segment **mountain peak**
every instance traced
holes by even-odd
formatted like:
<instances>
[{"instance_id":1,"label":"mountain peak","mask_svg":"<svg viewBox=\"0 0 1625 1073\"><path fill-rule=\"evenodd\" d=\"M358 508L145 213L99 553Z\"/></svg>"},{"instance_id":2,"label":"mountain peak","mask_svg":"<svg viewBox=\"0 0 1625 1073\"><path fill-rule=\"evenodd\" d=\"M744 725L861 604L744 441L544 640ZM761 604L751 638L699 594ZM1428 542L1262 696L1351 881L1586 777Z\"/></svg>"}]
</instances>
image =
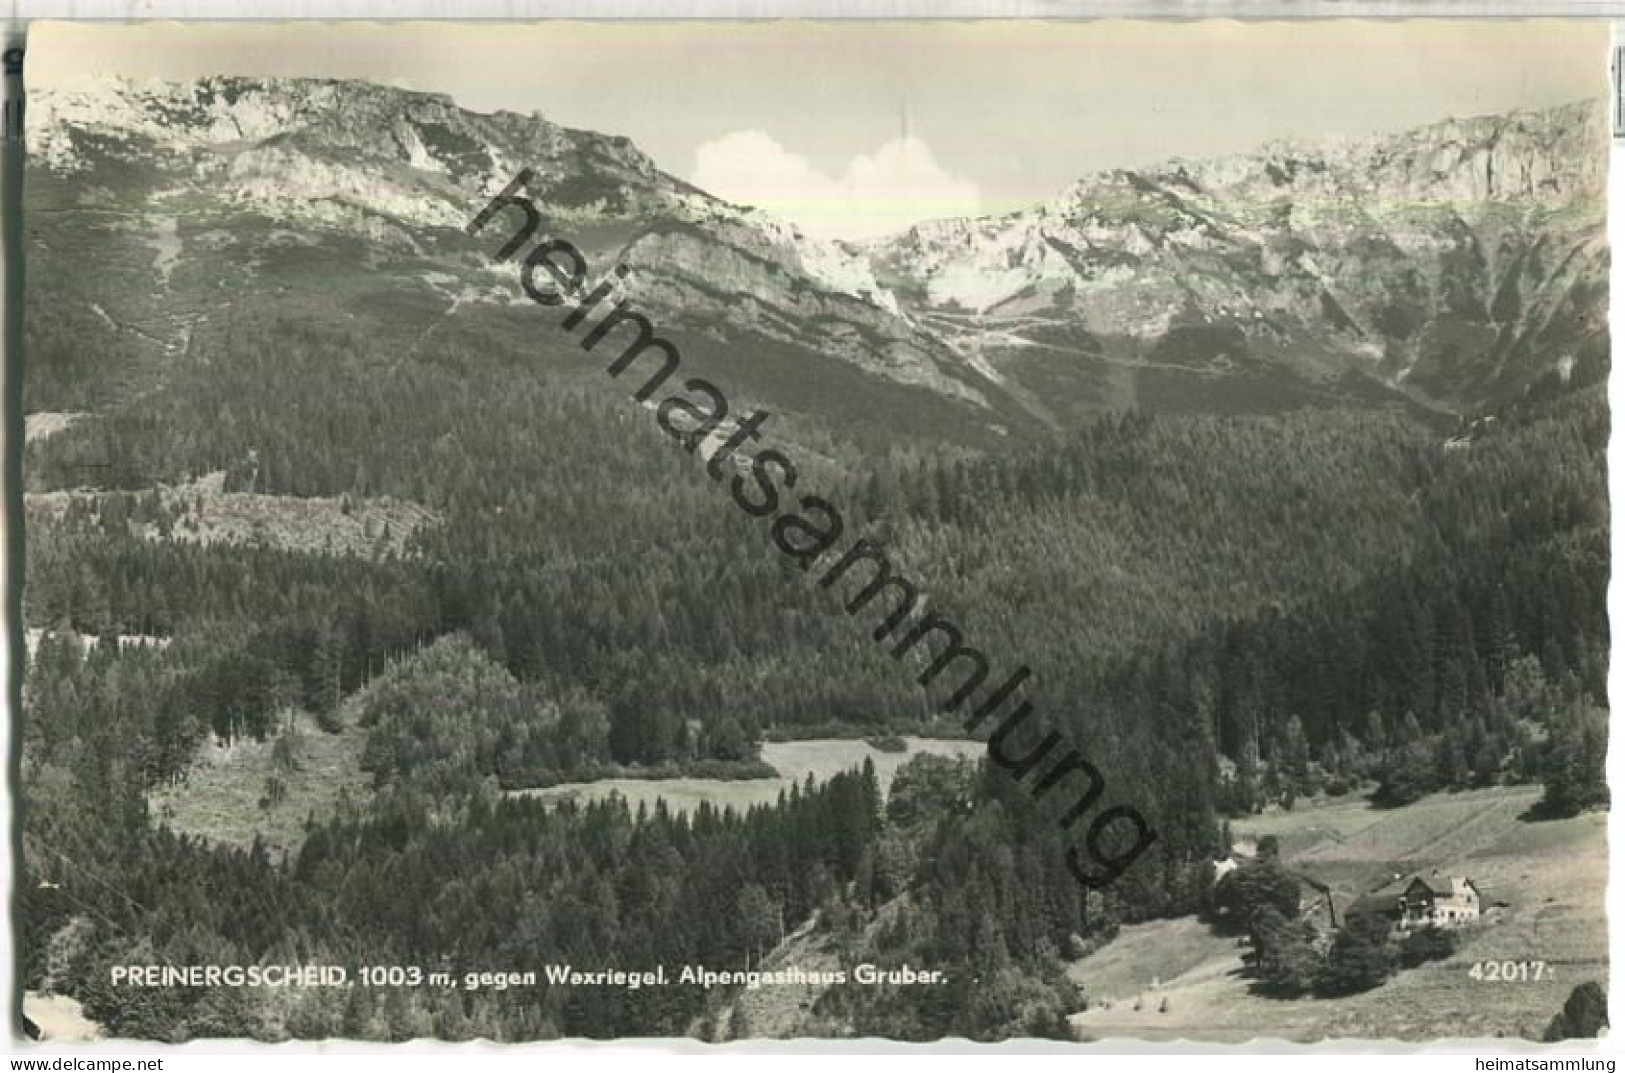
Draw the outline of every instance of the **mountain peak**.
<instances>
[{"instance_id":1,"label":"mountain peak","mask_svg":"<svg viewBox=\"0 0 1625 1073\"><path fill-rule=\"evenodd\" d=\"M1133 182L1135 175L1217 199L1255 201L1305 198L1320 203L1358 203L1376 197L1398 204L1456 203L1467 206L1510 201L1562 202L1580 196L1601 196L1606 182L1606 111L1600 98L1547 108L1443 120L1405 131L1314 140L1280 139L1265 142L1256 152L1198 160L1174 158L1139 169L1116 169L1079 179L1051 204L1075 201L1101 189Z\"/></svg>"},{"instance_id":2,"label":"mountain peak","mask_svg":"<svg viewBox=\"0 0 1625 1073\"><path fill-rule=\"evenodd\" d=\"M1498 397L1517 392L1549 368L1572 365L1579 353L1606 362L1606 331L1596 298L1606 294L1604 207L1606 117L1599 101L1580 101L1556 107L1438 122L1406 131L1311 143L1274 141L1251 154L1110 169L1084 177L1039 207L999 217L928 222L867 248L881 278L905 297L913 314L943 327L952 343L996 364L1073 363L1127 370L1138 383L1156 370L1207 385L1267 359L1279 375L1283 362L1314 384L1352 373L1429 401ZM1096 369L1092 376L1120 383L1126 373Z\"/></svg>"},{"instance_id":3,"label":"mountain peak","mask_svg":"<svg viewBox=\"0 0 1625 1073\"><path fill-rule=\"evenodd\" d=\"M1047 203L1001 216L925 221L886 241L842 244L816 241L768 213L724 202L663 171L625 138L565 128L536 115L468 112L445 95L334 80L213 77L186 83L111 81L92 90L42 92L31 114L30 142L41 181L83 201L117 188L138 214L175 215L167 199L183 194L195 225L226 228L254 216L316 243L331 235L411 257L457 257L456 273L471 272L462 223L523 167L534 171L531 194L552 228L580 243L595 271L626 263L648 308L713 338L754 333L980 407L1009 391L1041 418L1058 386L1100 405L1152 405L1173 376L1199 395L1224 382L1297 379L1294 398L1326 398L1346 376L1438 405L1507 396L1551 368L1605 360L1604 116L1595 102L1438 122L1407 131L1309 144L1275 142L1251 154L1111 169L1081 179Z\"/></svg>"}]
</instances>

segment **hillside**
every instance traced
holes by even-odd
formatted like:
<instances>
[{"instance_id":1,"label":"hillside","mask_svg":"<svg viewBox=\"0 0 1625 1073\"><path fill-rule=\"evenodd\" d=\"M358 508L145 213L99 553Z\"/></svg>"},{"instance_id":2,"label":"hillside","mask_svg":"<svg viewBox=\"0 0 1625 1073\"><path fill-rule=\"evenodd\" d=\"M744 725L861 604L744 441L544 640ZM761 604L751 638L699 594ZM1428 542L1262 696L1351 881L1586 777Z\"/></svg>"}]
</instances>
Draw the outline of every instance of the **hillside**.
<instances>
[{"instance_id":1,"label":"hillside","mask_svg":"<svg viewBox=\"0 0 1625 1073\"><path fill-rule=\"evenodd\" d=\"M1069 975L1086 991L1091 1007L1071 1020L1085 1038L1209 1039L1239 1042L1261 1036L1304 1041L1328 1037L1421 1039L1507 1036L1537 1039L1573 987L1588 980L1608 981L1607 938L1603 900L1607 877L1606 815L1593 813L1561 821L1531 822L1522 816L1540 798L1537 789L1507 788L1431 796L1404 809L1373 810L1357 797L1234 822L1237 837L1279 836L1283 858L1304 874L1333 886L1340 902L1394 872L1466 875L1479 885L1491 910L1451 958L1401 972L1374 991L1343 998L1273 999L1250 994L1237 939L1219 937L1191 917L1132 925L1103 950L1070 966ZM1545 962L1543 980L1476 980L1468 973L1477 962Z\"/></svg>"},{"instance_id":2,"label":"hillside","mask_svg":"<svg viewBox=\"0 0 1625 1073\"><path fill-rule=\"evenodd\" d=\"M63 491L28 494L25 503L32 521L39 523L61 523L75 517L90 518L109 526L123 526L136 535L149 539L204 544L258 545L319 554L377 556L408 554L417 531L439 523L434 513L416 505L383 498L297 496L257 494L251 491L223 492L225 474L218 471L178 486L161 486L145 494Z\"/></svg>"},{"instance_id":3,"label":"hillside","mask_svg":"<svg viewBox=\"0 0 1625 1073\"><path fill-rule=\"evenodd\" d=\"M1554 368L1595 380L1606 367L1603 110L1596 101L1561 108L1449 121L1402 133L1319 145L1274 144L1248 156L1166 163L1086 177L1044 205L998 218L930 222L866 247L879 279L896 291L904 307L990 371L1065 406L1068 386L1099 403L1174 410L1299 404L1308 399L1397 391L1423 402L1460 408L1508 399Z\"/></svg>"},{"instance_id":4,"label":"hillside","mask_svg":"<svg viewBox=\"0 0 1625 1073\"><path fill-rule=\"evenodd\" d=\"M298 851L308 821L325 822L345 809L363 806L371 784L359 767L366 735L352 726L330 734L301 713L286 719L273 736L261 741L211 742L204 745L181 781L155 791L148 803L155 820L181 833L246 850L258 841L276 858Z\"/></svg>"},{"instance_id":5,"label":"hillside","mask_svg":"<svg viewBox=\"0 0 1625 1073\"><path fill-rule=\"evenodd\" d=\"M353 82L211 78L187 84L112 82L93 90L41 94L32 111L30 276L73 303L31 309L31 345L50 358L28 384L30 411L80 410L163 377L249 294L376 326L400 346L419 347L459 320L502 321L521 300L510 274L487 260L498 235L464 236L461 225L525 166L546 228L581 247L594 276L629 265L618 292L657 312L684 350L752 396L841 425L852 435L884 419L899 433L990 448L1109 409L1248 413L1330 405L1460 411L1515 398L1547 372L1594 383L1605 366L1600 110L1591 104L1441 123L1400 134L1324 146L1270 145L1251 155L1087 176L1047 203L999 218L926 222L894 238L857 246L817 240L760 211L723 202L665 172L626 139L560 127L539 115L475 114L440 96ZM73 269L93 249L103 270L89 278Z\"/></svg>"},{"instance_id":6,"label":"hillside","mask_svg":"<svg viewBox=\"0 0 1625 1073\"><path fill-rule=\"evenodd\" d=\"M796 365L811 361L830 376L889 398L918 425L986 441L996 424L1008 434L1023 411L996 386L963 367L951 349L898 312L861 257L757 211L726 204L662 171L624 138L562 128L537 115L473 113L443 97L357 82L212 78L186 84L111 82L92 90L41 93L30 109L31 292L74 296L72 307L33 310L34 351L58 354L47 375L30 380L30 410L105 397L111 371L140 380L164 372L190 352L193 334L217 322L249 294L274 295L285 305L298 299L330 314L381 321L391 338L420 345L444 321L477 317L495 320L524 299L511 272L488 258L507 235L465 236L462 226L524 166L539 175L532 191L550 233L566 236L583 251L595 277L624 262L635 270L623 286L678 334L681 345L763 397L802 409ZM109 352L92 381L82 353L69 353L70 337ZM105 270L93 281L74 272L75 258L94 247Z\"/></svg>"},{"instance_id":7,"label":"hillside","mask_svg":"<svg viewBox=\"0 0 1625 1073\"><path fill-rule=\"evenodd\" d=\"M110 1036L522 1040L734 1031L807 1031L929 1039L1071 1038L1079 998L1062 958L1083 949L1118 1018L1142 968L1187 989L1159 1024L1240 1031L1201 1005L1205 991L1285 1030L1414 1028L1378 995L1333 1006L1260 1005L1225 977L1236 957L1191 930L1227 816L1246 834L1274 833L1347 898L1393 869L1469 866L1511 904L1484 949L1601 971L1565 943L1601 928L1596 867L1535 868L1542 852L1592 852L1593 817L1530 824L1521 818L1542 779L1577 809L1599 804L1609 635L1602 264L1583 109L1455 122L1340 149L1306 148L1093 177L1049 207L860 247L808 241L787 225L691 188L621 138L365 83L213 78L41 96L30 176L27 508L20 973L26 986L72 997ZM732 402L729 421L762 410L761 441L717 471L666 420L677 397L640 404L489 256L499 235L465 236L461 223L525 165L546 227L579 243L595 269L631 265L621 290ZM454 971L742 964L800 956L940 968L941 989L847 983L774 1001L695 989L350 989L348 993L109 987L111 965L174 962L443 966ZM965 766L920 753L980 753L950 691L983 701L1019 667L1028 726L1006 711L998 763ZM1156 830L1084 878L1054 813L1072 805ZM1380 781L1396 796L1457 787L1402 810L1275 810ZM1073 748L1067 790L1036 801L1009 750ZM1516 1031L1551 1013L1550 995L1527 988L1498 992ZM871 556L839 579L831 564L862 539ZM1091 763L1110 786L1083 797Z\"/></svg>"}]
</instances>

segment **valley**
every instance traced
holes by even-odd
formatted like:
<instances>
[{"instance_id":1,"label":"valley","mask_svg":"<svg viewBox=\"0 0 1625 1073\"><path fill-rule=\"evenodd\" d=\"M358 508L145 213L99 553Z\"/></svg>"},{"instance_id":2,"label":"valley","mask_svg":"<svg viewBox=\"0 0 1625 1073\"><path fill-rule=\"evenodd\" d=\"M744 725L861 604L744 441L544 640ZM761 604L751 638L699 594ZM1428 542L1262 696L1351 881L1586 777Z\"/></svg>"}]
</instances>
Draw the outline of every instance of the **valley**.
<instances>
[{"instance_id":1,"label":"valley","mask_svg":"<svg viewBox=\"0 0 1625 1073\"><path fill-rule=\"evenodd\" d=\"M1246 156L1103 170L1026 209L987 219L933 221L863 244L810 238L785 221L694 188L624 138L368 82L213 77L43 93L31 135L27 507L20 975L116 1038L536 1039L804 1033L932 1039L1322 1035L1538 1034L1575 982L1601 978L1608 620L1606 253L1600 199L1602 110L1587 104L1450 120L1331 145L1267 145ZM1242 950L1197 922L1212 861L1273 834L1284 859L1346 903L1397 871L1465 871L1498 903L1460 951L1337 999L1264 999L1236 975ZM920 590L902 614L942 614L998 664L1031 668L1021 698L1110 775L1110 798L1149 816L1159 840L1109 889L1084 894L1066 867L1067 841L1023 783L985 765L946 701L950 634L897 659L874 629L901 590L880 580L867 618L851 611L863 576L827 588L795 557L817 534L820 495ZM644 313L692 370L773 419L749 453L782 503L745 518L727 500L742 471L714 475L601 372L624 328L590 356L490 258L520 218L470 238L462 225L525 166L542 233L570 239L592 267L629 266L612 296ZM945 975L941 988L835 986L786 998L680 989L599 996L548 986L525 994L128 992L106 986L109 966L152 960L249 964L290 959L519 972L555 960L593 971L643 964L924 966ZM1492 985L1465 976L1475 958L1548 961L1556 979Z\"/></svg>"}]
</instances>

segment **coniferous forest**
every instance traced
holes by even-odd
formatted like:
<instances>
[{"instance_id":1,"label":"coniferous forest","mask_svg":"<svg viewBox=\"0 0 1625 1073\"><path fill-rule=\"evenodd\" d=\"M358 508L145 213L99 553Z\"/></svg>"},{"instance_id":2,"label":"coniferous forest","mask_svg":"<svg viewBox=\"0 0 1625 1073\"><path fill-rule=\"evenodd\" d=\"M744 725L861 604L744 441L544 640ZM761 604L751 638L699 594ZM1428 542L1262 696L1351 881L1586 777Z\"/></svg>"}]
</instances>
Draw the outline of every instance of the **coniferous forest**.
<instances>
[{"instance_id":1,"label":"coniferous forest","mask_svg":"<svg viewBox=\"0 0 1625 1073\"><path fill-rule=\"evenodd\" d=\"M1600 491L1607 419L1599 386L1511 408L1466 432L1470 448L1443 450L1438 432L1396 414L1312 412L1263 419L1106 415L1063 438L997 457L944 457L901 448L877 467L832 439L824 482L963 624L1031 663L1036 697L1158 829L1159 841L1116 885L1087 897L1062 865L1064 846L1002 772L942 772L883 805L872 773L842 776L748 813L637 811L610 802L552 809L503 791L628 772L752 776L763 738L956 732L916 684L730 507L693 462L621 398L543 382L526 390L485 350L448 348L410 374L424 382L353 397L337 387L381 358L355 334L283 323L233 327L211 343L246 382L179 384L94 426L61 434L31 456L30 478L43 487L81 451L138 459L152 485L85 494L28 529L29 626L43 631L26 680L24 918L28 974L78 996L116 1034L509 1038L686 1033L716 1013L705 992L671 988L585 1001L566 993L354 992L339 1004L318 993L121 992L105 984L110 964L283 962L525 968L537 955L578 965L745 964L813 913L862 935L879 957L944 966L959 984L927 995L899 987L881 1007L831 990L829 1019L910 1037L1061 1034L1078 997L1058 968L1071 943L1097 941L1125 922L1196 910L1228 816L1370 781L1399 805L1433 790L1574 776L1548 793L1569 811L1594 803L1604 748L1606 506ZM313 715L322 734L364 728L368 794L308 823L297 853L223 847L167 829L146 807L152 793L184 780L205 742L276 738L292 710ZM210 468L265 495L414 498L444 520L395 544L331 552L153 538L148 529L184 530L199 508L161 489ZM332 466L334 425L367 430L364 460ZM166 648L118 644L119 635L172 638ZM336 419L321 395L357 411Z\"/></svg>"}]
</instances>

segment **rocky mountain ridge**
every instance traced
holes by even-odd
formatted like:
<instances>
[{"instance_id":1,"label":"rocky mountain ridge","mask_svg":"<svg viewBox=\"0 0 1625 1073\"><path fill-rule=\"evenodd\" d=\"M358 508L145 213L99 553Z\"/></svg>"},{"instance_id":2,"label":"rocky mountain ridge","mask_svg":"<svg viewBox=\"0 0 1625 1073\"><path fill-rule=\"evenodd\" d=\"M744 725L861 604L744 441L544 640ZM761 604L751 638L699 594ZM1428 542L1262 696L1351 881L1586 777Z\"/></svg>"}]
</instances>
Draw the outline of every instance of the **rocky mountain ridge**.
<instances>
[{"instance_id":1,"label":"rocky mountain ridge","mask_svg":"<svg viewBox=\"0 0 1625 1073\"><path fill-rule=\"evenodd\" d=\"M1455 404L1520 390L1547 367L1570 366L1585 353L1598 360L1606 273L1604 206L1607 131L1596 101L1550 109L1443 122L1401 133L1308 146L1277 143L1251 155L1111 170L1080 180L1048 203L1002 217L933 221L864 247L882 280L903 296L905 307L966 349L994 350L1018 370L1025 351L1062 348L1126 364L1222 376L1249 357L1273 359L1302 374L1326 376L1354 371Z\"/></svg>"},{"instance_id":2,"label":"rocky mountain ridge","mask_svg":"<svg viewBox=\"0 0 1625 1073\"><path fill-rule=\"evenodd\" d=\"M663 171L627 139L563 127L537 115L471 113L447 97L358 82L211 77L188 83L109 82L90 90L37 92L30 106L31 163L53 206L118 201L122 210L180 220L170 267L206 233L258 234L234 221L266 220L309 243L360 238L369 248L363 269L381 275L383 262L432 263L455 310L513 297L459 230L479 204L527 166L549 229L579 243L597 274L628 264L625 292L688 332L720 342L762 339L814 363L825 358L1007 423L1012 412L1056 425L1103 407L1246 409L1401 397L1457 409L1516 394L1547 372L1605 365L1604 116L1592 103L1439 123L1411 131L1311 146L1272 144L1256 154L1107 171L1081 180L1041 206L1000 217L925 222L896 237L863 244L816 241L768 213L724 202Z\"/></svg>"},{"instance_id":3,"label":"rocky mountain ridge","mask_svg":"<svg viewBox=\"0 0 1625 1073\"><path fill-rule=\"evenodd\" d=\"M55 178L77 183L92 195L120 175L145 210L225 216L244 212L309 232L350 234L391 253L437 256L467 252L459 231L467 219L523 167L538 175L531 191L552 232L577 241L599 273L623 262L635 269L625 288L696 330L755 334L838 357L896 380L980 406L985 401L950 350L901 314L894 298L877 284L866 259L838 244L812 239L768 213L723 202L662 171L627 139L565 128L536 115L480 114L460 108L448 97L356 82L220 77L181 84L116 81L89 91L41 92L31 114L30 148L34 162Z\"/></svg>"}]
</instances>

